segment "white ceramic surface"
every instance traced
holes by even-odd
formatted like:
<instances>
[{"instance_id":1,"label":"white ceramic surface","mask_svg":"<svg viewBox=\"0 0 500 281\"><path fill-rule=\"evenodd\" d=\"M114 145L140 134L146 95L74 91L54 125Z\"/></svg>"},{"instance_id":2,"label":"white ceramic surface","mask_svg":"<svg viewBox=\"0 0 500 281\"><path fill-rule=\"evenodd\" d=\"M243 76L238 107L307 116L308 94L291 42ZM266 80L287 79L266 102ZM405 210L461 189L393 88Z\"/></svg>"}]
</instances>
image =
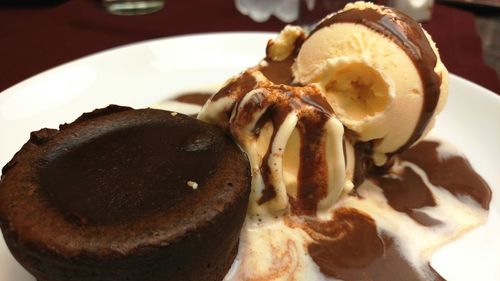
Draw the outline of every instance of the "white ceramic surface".
<instances>
[{"instance_id":1,"label":"white ceramic surface","mask_svg":"<svg viewBox=\"0 0 500 281\"><path fill-rule=\"evenodd\" d=\"M70 122L82 113L111 103L136 107L146 107L185 91L214 90L231 76L254 64L263 56L267 40L272 37L272 33L221 33L175 37L138 43L106 51L65 64L32 77L0 93L0 166L4 165L27 140L31 131L44 127L57 127L60 123ZM475 168L491 186L494 194L488 224L473 231L439 251L433 258L433 266L449 281L489 280L494 281L500 280L500 173L500 97L482 87L456 76L451 75L449 100L431 134L445 140L459 148L467 157ZM34 280L11 256L2 238L0 238L0 281L30 281Z\"/></svg>"}]
</instances>

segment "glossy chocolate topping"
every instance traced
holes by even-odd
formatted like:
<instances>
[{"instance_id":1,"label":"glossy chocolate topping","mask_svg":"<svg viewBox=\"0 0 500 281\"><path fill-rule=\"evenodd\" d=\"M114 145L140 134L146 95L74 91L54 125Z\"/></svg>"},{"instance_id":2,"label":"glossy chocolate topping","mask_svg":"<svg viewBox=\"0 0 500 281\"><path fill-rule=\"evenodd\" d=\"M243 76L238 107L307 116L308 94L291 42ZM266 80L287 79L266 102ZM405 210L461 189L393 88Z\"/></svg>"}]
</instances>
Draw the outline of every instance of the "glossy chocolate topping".
<instances>
[{"instance_id":1,"label":"glossy chocolate topping","mask_svg":"<svg viewBox=\"0 0 500 281\"><path fill-rule=\"evenodd\" d=\"M331 118L333 111L328 103L314 87L292 87L284 85L273 85L266 88L259 89L259 93L254 94L236 113L231 125L234 130L246 127L257 112L265 108L266 110L256 122L253 131L256 137L260 134L262 127L270 121L273 126L273 132L269 143L273 144L278 131L289 114L297 114L298 119L297 126L301 139L301 145L299 155L298 193L292 204L295 213L315 214L317 203L327 195L327 181L328 177L326 168L325 143L326 133L324 128L327 121ZM270 160L273 146L269 145L263 158L260 170L264 181L265 187L257 203L262 204L267 202L276 196L276 191L271 179L273 165Z\"/></svg>"},{"instance_id":2,"label":"glossy chocolate topping","mask_svg":"<svg viewBox=\"0 0 500 281\"><path fill-rule=\"evenodd\" d=\"M247 71L241 75L231 81L218 91L209 101L212 102L216 102L221 99L225 98L229 98L235 101L239 100L256 87L257 87L258 83L254 76L253 76ZM219 116L226 122L221 122L223 127L227 127L231 114L231 113L236 105L236 102L232 102L229 108L224 112L223 116Z\"/></svg>"},{"instance_id":3,"label":"glossy chocolate topping","mask_svg":"<svg viewBox=\"0 0 500 281\"><path fill-rule=\"evenodd\" d=\"M373 160L370 156L371 156L373 151L372 148L372 142L357 142L354 146L355 160L354 173L353 178L353 182L354 186L358 186L363 183L367 175L372 169L374 165Z\"/></svg>"},{"instance_id":4,"label":"glossy chocolate topping","mask_svg":"<svg viewBox=\"0 0 500 281\"><path fill-rule=\"evenodd\" d=\"M249 92L254 89L257 84L256 79L248 72L244 72L242 75L231 81L222 88L213 96L212 101L216 101L219 99L226 97L232 97L236 99L240 99Z\"/></svg>"},{"instance_id":5,"label":"glossy chocolate topping","mask_svg":"<svg viewBox=\"0 0 500 281\"><path fill-rule=\"evenodd\" d=\"M328 276L347 281L361 280L380 281L423 281L417 270L411 266L399 251L392 238L384 234L380 235L373 219L369 215L352 208L340 208L335 211L333 219L325 222L313 221L307 222L308 232L315 241L308 246L308 251L312 258L320 268L321 272ZM429 267L433 275L431 280L445 280Z\"/></svg>"},{"instance_id":6,"label":"glossy chocolate topping","mask_svg":"<svg viewBox=\"0 0 500 281\"><path fill-rule=\"evenodd\" d=\"M298 188L297 200L294 201L293 205L295 213L314 215L319 201L327 196L328 179L326 147L326 139L325 124L331 116L330 114L316 114L316 116L310 116L301 120L297 125L301 137L300 160L299 172L297 184Z\"/></svg>"},{"instance_id":7,"label":"glossy chocolate topping","mask_svg":"<svg viewBox=\"0 0 500 281\"><path fill-rule=\"evenodd\" d=\"M460 154L449 152L445 155L439 154L439 149L440 143L435 141L422 141L410 149L399 156L401 160L407 161L415 164L425 171L431 183L436 186L439 186L449 191L456 196L468 196L478 203L483 209L488 209L492 196L492 192L489 186L484 180L473 168L467 159Z\"/></svg>"},{"instance_id":8,"label":"glossy chocolate topping","mask_svg":"<svg viewBox=\"0 0 500 281\"><path fill-rule=\"evenodd\" d=\"M261 66L250 69L231 81L212 97L205 111L214 110L217 116L216 122L227 129L243 147L249 142L257 141L264 126L270 125L272 128L266 150L256 165L264 183L256 202L260 205L276 198L278 190L282 190L281 186L277 188L275 184L282 175L278 175L275 159L276 155L282 157L285 152L286 143L282 144L279 148L275 145L278 133L283 128L288 131L291 125L296 129L300 137L300 145L297 158L292 161L299 161L297 181L297 194L292 198L285 199L291 203L293 212L300 214L315 214L318 203L328 195L329 185L328 179L332 177L327 170L326 142L327 134L325 127L327 123L333 116L333 110L326 100L315 86L291 86L283 84L277 84L269 80L267 76L263 75ZM296 117L296 121L292 121L285 125L284 122L292 116ZM207 112L201 112L202 120Z\"/></svg>"},{"instance_id":9,"label":"glossy chocolate topping","mask_svg":"<svg viewBox=\"0 0 500 281\"><path fill-rule=\"evenodd\" d=\"M303 34L294 41L294 47L292 53L288 57L281 61L276 61L271 58L269 54L269 50L273 43L271 39L266 48L266 57L264 60L265 63L259 67L259 70L265 75L267 79L276 84L292 85L293 79L292 66L299 51L302 45L306 38L304 34Z\"/></svg>"},{"instance_id":10,"label":"glossy chocolate topping","mask_svg":"<svg viewBox=\"0 0 500 281\"><path fill-rule=\"evenodd\" d=\"M198 105L204 105L207 100L211 97L212 93L198 92L187 92L181 94L174 98L175 101L191 104Z\"/></svg>"},{"instance_id":11,"label":"glossy chocolate topping","mask_svg":"<svg viewBox=\"0 0 500 281\"><path fill-rule=\"evenodd\" d=\"M411 168L403 168L403 171L399 172L390 172L371 179L383 190L384 194L387 199L390 206L398 211L407 213L412 218L420 224L428 226L439 224L440 222L419 211L418 208L437 206L430 190L420 177Z\"/></svg>"},{"instance_id":12,"label":"glossy chocolate topping","mask_svg":"<svg viewBox=\"0 0 500 281\"><path fill-rule=\"evenodd\" d=\"M407 142L394 153L395 154L402 152L421 137L437 106L440 94L440 85L441 79L434 71L437 62L437 58L428 40L419 24L414 20L396 9L390 8L386 8L386 14L371 8L364 9L350 9L333 15L320 22L318 26L311 32L310 36L319 30L336 23L350 23L361 24L391 39L402 48L412 60L421 78L424 97L422 109L419 119L413 133Z\"/></svg>"},{"instance_id":13,"label":"glossy chocolate topping","mask_svg":"<svg viewBox=\"0 0 500 281\"><path fill-rule=\"evenodd\" d=\"M292 66L296 58L291 56L282 61L271 61L270 59L266 59L267 64L259 69L268 79L274 83L279 84L292 85L293 79Z\"/></svg>"}]
</instances>

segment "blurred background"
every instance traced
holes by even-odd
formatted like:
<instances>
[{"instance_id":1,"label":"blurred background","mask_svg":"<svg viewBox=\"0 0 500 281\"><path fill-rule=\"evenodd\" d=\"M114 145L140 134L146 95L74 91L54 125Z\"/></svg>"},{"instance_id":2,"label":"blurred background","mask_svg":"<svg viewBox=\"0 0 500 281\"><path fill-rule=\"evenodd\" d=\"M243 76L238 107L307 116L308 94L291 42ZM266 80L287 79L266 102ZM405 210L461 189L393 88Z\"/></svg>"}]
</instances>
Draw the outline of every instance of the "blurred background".
<instances>
[{"instance_id":1,"label":"blurred background","mask_svg":"<svg viewBox=\"0 0 500 281\"><path fill-rule=\"evenodd\" d=\"M280 31L287 22L308 27L328 13L342 8L346 1L324 0L194 0L181 1L163 0L154 0L151 5L142 0L140 5L130 4L131 0L121 1L111 0L0 0L0 92L15 84L40 72L66 62L100 51L125 44L149 39L186 34L213 32L240 31ZM421 20L423 25L437 43L443 61L451 72L470 80L500 94L500 0L459 1L399 0L397 1L373 1L380 4L394 5L402 9L408 9L406 2L413 2L416 9L408 12Z\"/></svg>"}]
</instances>

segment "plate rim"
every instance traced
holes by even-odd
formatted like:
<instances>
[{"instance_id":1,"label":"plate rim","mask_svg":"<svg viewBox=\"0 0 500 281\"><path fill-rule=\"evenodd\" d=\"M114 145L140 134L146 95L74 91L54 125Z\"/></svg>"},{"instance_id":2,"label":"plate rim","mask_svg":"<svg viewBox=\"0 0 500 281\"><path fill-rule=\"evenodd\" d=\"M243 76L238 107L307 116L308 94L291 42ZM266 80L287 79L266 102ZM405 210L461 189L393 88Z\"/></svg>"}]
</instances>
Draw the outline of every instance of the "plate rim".
<instances>
[{"instance_id":1,"label":"plate rim","mask_svg":"<svg viewBox=\"0 0 500 281\"><path fill-rule=\"evenodd\" d=\"M79 63L86 60L93 59L97 57L104 56L109 53L115 52L147 45L151 44L155 44L166 41L185 40L185 39L194 38L213 37L222 36L226 37L237 36L276 36L279 32L241 31L229 31L227 32L217 32L195 33L161 37L132 42L98 51L63 63L49 68L26 78L12 85L0 92L0 96L7 94L11 94L10 92L15 90L21 84L29 83L30 80L52 71L58 70L72 64ZM496 93L470 80L450 72L450 77L464 83L470 84L470 86L481 88L481 91L485 91L497 97L500 103L500 93Z\"/></svg>"}]
</instances>

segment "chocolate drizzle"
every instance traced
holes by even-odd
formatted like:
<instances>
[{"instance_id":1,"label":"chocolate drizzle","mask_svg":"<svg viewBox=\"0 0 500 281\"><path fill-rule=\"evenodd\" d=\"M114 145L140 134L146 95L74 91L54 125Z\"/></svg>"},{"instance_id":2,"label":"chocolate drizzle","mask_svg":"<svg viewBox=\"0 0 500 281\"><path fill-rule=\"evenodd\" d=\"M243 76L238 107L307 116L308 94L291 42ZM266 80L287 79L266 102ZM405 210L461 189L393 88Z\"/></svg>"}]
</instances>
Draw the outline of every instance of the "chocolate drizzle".
<instances>
[{"instance_id":1,"label":"chocolate drizzle","mask_svg":"<svg viewBox=\"0 0 500 281\"><path fill-rule=\"evenodd\" d=\"M357 142L354 146L355 160L353 180L353 183L356 187L362 184L366 177L368 172L371 171L372 167L374 166L373 161L369 156L372 155L372 142Z\"/></svg>"},{"instance_id":2,"label":"chocolate drizzle","mask_svg":"<svg viewBox=\"0 0 500 281\"><path fill-rule=\"evenodd\" d=\"M211 93L197 92L187 92L181 94L177 96L174 100L185 103L197 105L204 105L206 101L210 98L212 94Z\"/></svg>"},{"instance_id":3,"label":"chocolate drizzle","mask_svg":"<svg viewBox=\"0 0 500 281\"><path fill-rule=\"evenodd\" d=\"M246 104L242 111L244 116L248 118L255 113L255 110L259 110L261 108L267 108L263 115L257 121L253 131L256 136L260 135L261 129L266 123L271 122L274 128L271 137L270 144L264 157L263 158L260 170L265 186L260 197L257 202L259 204L263 204L275 198L276 194L276 190L272 183L271 177L272 171L272 165L269 160L272 153L272 144L274 141L279 128L281 127L287 116L292 110L292 108L280 106L265 98L266 96L271 96L265 89L264 92L254 95L249 103ZM284 91L285 95L289 94L284 87L278 87L277 91Z\"/></svg>"},{"instance_id":4,"label":"chocolate drizzle","mask_svg":"<svg viewBox=\"0 0 500 281\"><path fill-rule=\"evenodd\" d=\"M305 35L303 34L297 38L294 43L294 47L291 53L288 57L281 61L277 61L272 59L270 55L270 49L274 42L270 40L266 48L266 56L264 65L260 66L259 70L265 75L267 79L276 84L293 85L293 81L294 79L292 70L292 66L302 45L306 39Z\"/></svg>"},{"instance_id":5,"label":"chocolate drizzle","mask_svg":"<svg viewBox=\"0 0 500 281\"><path fill-rule=\"evenodd\" d=\"M319 110L314 112L306 117L300 118L297 127L300 133L301 138L300 159L299 171L297 183L298 187L297 200L294 201L293 209L294 213L298 214L315 215L318 202L327 196L328 188L328 178L332 176L328 174L327 167L326 142L326 135L325 124L331 117L331 113L324 112L325 109L330 108L327 103L318 107ZM304 97L309 103L316 104L316 102L312 103L311 101L318 100L317 96L310 98ZM321 103L324 100L320 99Z\"/></svg>"},{"instance_id":6,"label":"chocolate drizzle","mask_svg":"<svg viewBox=\"0 0 500 281\"><path fill-rule=\"evenodd\" d=\"M437 62L437 58L428 40L419 24L414 20L396 9L390 8L386 8L385 13L369 8L364 9L351 9L333 15L320 22L318 26L311 32L310 36L321 29L337 23L350 23L361 24L391 39L403 49L413 62L421 78L423 91L423 101L422 110L418 121L411 136L406 143L393 153L393 155L401 152L405 150L421 137L425 129L434 113L439 100L441 79L434 71Z\"/></svg>"},{"instance_id":7,"label":"chocolate drizzle","mask_svg":"<svg viewBox=\"0 0 500 281\"><path fill-rule=\"evenodd\" d=\"M231 81L217 92L212 98L211 101L214 102L222 98L228 97L232 97L235 99L241 99L245 95L256 87L257 83L256 78L247 71L242 74L235 79Z\"/></svg>"},{"instance_id":8,"label":"chocolate drizzle","mask_svg":"<svg viewBox=\"0 0 500 281\"><path fill-rule=\"evenodd\" d=\"M218 91L209 101L210 102L214 103L224 98L229 98L233 100L228 107L221 112L219 114L220 121L218 123L224 128L228 128L229 120L238 100L242 99L247 93L256 88L259 83L257 82L256 78L247 71L242 74L236 78L231 81Z\"/></svg>"},{"instance_id":9,"label":"chocolate drizzle","mask_svg":"<svg viewBox=\"0 0 500 281\"><path fill-rule=\"evenodd\" d=\"M296 114L298 118L296 126L300 135L301 141L299 155L300 162L297 183L298 189L296 198L291 199L293 212L300 214L315 214L318 202L327 195L328 187L328 175L325 151L326 133L325 126L327 121L332 117L333 111L325 99L314 86L294 87L283 85L269 85L265 88L257 88L255 93L245 101L243 105L235 113L230 125L233 135L239 136L241 128L245 128L254 121L254 126L251 130L255 138L259 137L263 127L270 122L274 126L267 150L262 159L260 170L264 184L264 188L260 197L256 203L263 204L277 197L276 188L273 184L273 174L274 164L271 157L274 153L284 153L285 147L280 147L279 152L273 151L273 145L279 131L289 114ZM261 112L259 118L253 121L257 112Z\"/></svg>"}]
</instances>

